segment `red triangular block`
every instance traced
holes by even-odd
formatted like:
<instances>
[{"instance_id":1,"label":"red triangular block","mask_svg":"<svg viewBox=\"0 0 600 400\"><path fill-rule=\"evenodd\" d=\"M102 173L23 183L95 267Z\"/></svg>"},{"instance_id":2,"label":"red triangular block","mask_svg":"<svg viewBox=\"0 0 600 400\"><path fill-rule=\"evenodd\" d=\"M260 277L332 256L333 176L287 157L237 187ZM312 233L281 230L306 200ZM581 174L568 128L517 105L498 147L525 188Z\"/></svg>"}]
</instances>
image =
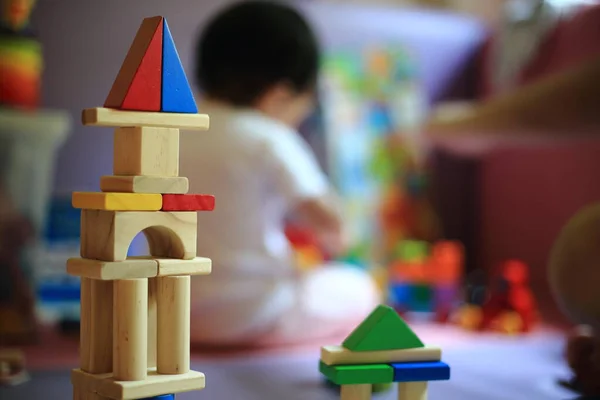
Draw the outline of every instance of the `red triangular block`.
<instances>
[{"instance_id":1,"label":"red triangular block","mask_svg":"<svg viewBox=\"0 0 600 400\"><path fill-rule=\"evenodd\" d=\"M105 107L139 111L160 111L161 107L162 75L162 52L163 30L163 17L158 16L144 19L138 31L105 102Z\"/></svg>"}]
</instances>

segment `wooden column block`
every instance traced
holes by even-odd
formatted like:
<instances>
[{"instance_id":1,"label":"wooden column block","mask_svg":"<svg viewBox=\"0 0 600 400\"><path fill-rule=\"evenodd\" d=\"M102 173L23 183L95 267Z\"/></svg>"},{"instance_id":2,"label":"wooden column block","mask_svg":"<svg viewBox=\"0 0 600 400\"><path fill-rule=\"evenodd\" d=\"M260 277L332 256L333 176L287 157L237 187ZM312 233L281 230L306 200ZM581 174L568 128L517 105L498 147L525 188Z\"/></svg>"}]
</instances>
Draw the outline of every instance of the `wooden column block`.
<instances>
[{"instance_id":1,"label":"wooden column block","mask_svg":"<svg viewBox=\"0 0 600 400\"><path fill-rule=\"evenodd\" d=\"M157 358L157 278L152 278L148 280L148 343L147 358L148 368L156 368Z\"/></svg>"},{"instance_id":2,"label":"wooden column block","mask_svg":"<svg viewBox=\"0 0 600 400\"><path fill-rule=\"evenodd\" d=\"M368 384L354 384L352 385L342 385L341 389L340 400L370 400L372 392L372 385Z\"/></svg>"},{"instance_id":3,"label":"wooden column block","mask_svg":"<svg viewBox=\"0 0 600 400\"><path fill-rule=\"evenodd\" d=\"M190 367L190 310L191 300L190 296L191 276L166 276L157 278L158 329L157 334L157 370L159 374L182 374L188 372Z\"/></svg>"},{"instance_id":4,"label":"wooden column block","mask_svg":"<svg viewBox=\"0 0 600 400\"><path fill-rule=\"evenodd\" d=\"M147 377L148 323L148 279L131 279L114 281L114 320L113 349L113 377L119 381L134 381L143 380Z\"/></svg>"},{"instance_id":5,"label":"wooden column block","mask_svg":"<svg viewBox=\"0 0 600 400\"><path fill-rule=\"evenodd\" d=\"M398 383L398 400L427 400L428 396L428 382L424 381L425 382L404 382Z\"/></svg>"},{"instance_id":6,"label":"wooden column block","mask_svg":"<svg viewBox=\"0 0 600 400\"><path fill-rule=\"evenodd\" d=\"M171 128L147 127L125 127L115 129L114 138L114 155L113 170L115 175L140 175L174 177L179 175L179 129Z\"/></svg>"},{"instance_id":7,"label":"wooden column block","mask_svg":"<svg viewBox=\"0 0 600 400\"><path fill-rule=\"evenodd\" d=\"M81 278L81 314L80 343L80 361L81 369L92 374L107 373L112 371L113 362L111 349L113 342L113 283L109 281L103 281L87 278Z\"/></svg>"},{"instance_id":8,"label":"wooden column block","mask_svg":"<svg viewBox=\"0 0 600 400\"><path fill-rule=\"evenodd\" d=\"M151 255L158 257L163 257L183 259L192 259L196 256L197 212L124 211L82 210L81 225L81 257L106 261L124 261L127 257L127 251L133 239L138 233L143 231L148 241Z\"/></svg>"}]
</instances>

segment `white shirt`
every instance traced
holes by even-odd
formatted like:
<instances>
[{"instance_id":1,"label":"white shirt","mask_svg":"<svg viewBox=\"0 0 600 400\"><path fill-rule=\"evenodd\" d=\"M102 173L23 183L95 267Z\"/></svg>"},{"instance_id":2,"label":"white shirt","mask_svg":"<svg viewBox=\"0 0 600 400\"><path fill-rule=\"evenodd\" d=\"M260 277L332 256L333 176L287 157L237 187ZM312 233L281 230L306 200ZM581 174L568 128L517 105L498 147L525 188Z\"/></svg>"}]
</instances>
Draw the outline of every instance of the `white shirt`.
<instances>
[{"instance_id":1,"label":"white shirt","mask_svg":"<svg viewBox=\"0 0 600 400\"><path fill-rule=\"evenodd\" d=\"M257 329L275 319L288 308L293 300L293 278L294 267L291 249L284 232L284 218L297 201L325 195L329 190L328 182L309 146L297 132L281 123L250 109L236 109L209 103L199 104L200 112L210 115L210 129L206 132L182 132L180 138L180 176L189 177L191 193L216 195L216 206L213 212L200 212L198 218L198 242L197 255L212 258L214 271L207 277L194 277L192 286L193 313L208 319L210 326L197 340L206 339L228 333L232 339L250 329Z\"/></svg>"}]
</instances>

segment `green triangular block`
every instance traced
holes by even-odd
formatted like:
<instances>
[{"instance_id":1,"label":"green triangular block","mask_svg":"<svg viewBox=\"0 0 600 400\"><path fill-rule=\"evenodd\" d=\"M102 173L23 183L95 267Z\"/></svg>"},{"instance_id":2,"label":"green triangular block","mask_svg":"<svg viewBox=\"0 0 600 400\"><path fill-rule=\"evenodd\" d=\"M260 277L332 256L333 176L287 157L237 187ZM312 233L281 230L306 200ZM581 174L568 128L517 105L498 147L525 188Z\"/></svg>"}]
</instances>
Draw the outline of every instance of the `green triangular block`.
<instances>
[{"instance_id":1,"label":"green triangular block","mask_svg":"<svg viewBox=\"0 0 600 400\"><path fill-rule=\"evenodd\" d=\"M342 342L343 347L351 351L377 351L425 347L423 343L406 323L390 306L380 305Z\"/></svg>"}]
</instances>

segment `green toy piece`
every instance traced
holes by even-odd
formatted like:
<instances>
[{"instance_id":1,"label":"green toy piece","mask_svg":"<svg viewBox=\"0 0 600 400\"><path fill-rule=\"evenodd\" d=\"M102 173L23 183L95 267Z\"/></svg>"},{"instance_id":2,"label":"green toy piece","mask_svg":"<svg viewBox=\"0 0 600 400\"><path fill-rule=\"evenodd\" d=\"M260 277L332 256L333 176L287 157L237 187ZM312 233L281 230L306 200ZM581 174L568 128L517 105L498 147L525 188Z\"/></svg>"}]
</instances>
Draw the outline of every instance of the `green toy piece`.
<instances>
[{"instance_id":1,"label":"green toy piece","mask_svg":"<svg viewBox=\"0 0 600 400\"><path fill-rule=\"evenodd\" d=\"M410 240L404 240L398 244L397 253L397 257L401 260L407 262L424 262L428 257L430 252L428 243L424 241Z\"/></svg>"},{"instance_id":2,"label":"green toy piece","mask_svg":"<svg viewBox=\"0 0 600 400\"><path fill-rule=\"evenodd\" d=\"M424 347L423 343L400 316L391 307L384 305L379 305L345 340L342 344L343 347L351 351L377 351L407 349Z\"/></svg>"},{"instance_id":3,"label":"green toy piece","mask_svg":"<svg viewBox=\"0 0 600 400\"><path fill-rule=\"evenodd\" d=\"M332 382L339 385L360 384L376 384L389 383L393 382L394 374L393 369L390 365L384 364L349 365L343 365L329 366L320 361L319 368L320 372L328 378Z\"/></svg>"}]
</instances>

